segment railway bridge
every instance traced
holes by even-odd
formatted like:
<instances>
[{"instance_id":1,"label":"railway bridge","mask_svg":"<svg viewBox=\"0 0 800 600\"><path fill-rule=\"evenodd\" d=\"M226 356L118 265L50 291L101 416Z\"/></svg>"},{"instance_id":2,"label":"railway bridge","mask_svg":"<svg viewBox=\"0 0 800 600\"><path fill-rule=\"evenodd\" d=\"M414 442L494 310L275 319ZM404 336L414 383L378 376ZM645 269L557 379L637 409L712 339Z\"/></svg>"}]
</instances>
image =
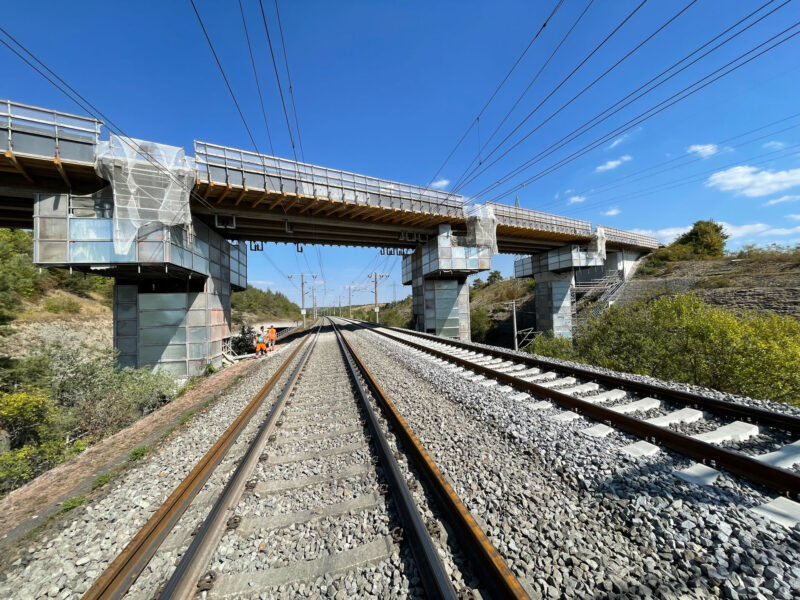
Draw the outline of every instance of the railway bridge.
<instances>
[{"instance_id":1,"label":"railway bridge","mask_svg":"<svg viewBox=\"0 0 800 600\"><path fill-rule=\"evenodd\" d=\"M571 292L576 282L614 272L625 278L635 260L660 244L653 238L575 219L494 203L474 205L455 194L196 141L190 157L183 148L108 134L98 120L4 100L0 102L0 225L34 230L34 263L114 277L114 341L122 365L165 369L179 378L199 373L209 364L219 365L231 328L230 293L247 287L247 243L259 250L263 242L360 246L398 249L403 255L403 284L411 285L416 330L469 341L469 275L491 268L491 257L498 253L515 254L515 276L536 278L537 328L568 337L571 331Z\"/></svg>"}]
</instances>

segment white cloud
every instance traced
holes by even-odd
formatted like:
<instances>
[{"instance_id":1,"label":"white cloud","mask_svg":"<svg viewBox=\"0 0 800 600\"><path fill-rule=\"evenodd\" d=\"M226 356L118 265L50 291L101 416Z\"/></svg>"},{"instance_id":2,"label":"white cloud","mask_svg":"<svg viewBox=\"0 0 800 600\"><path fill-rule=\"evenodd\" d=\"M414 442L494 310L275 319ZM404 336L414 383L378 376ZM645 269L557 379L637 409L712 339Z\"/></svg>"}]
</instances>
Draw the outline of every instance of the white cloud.
<instances>
[{"instance_id":1,"label":"white cloud","mask_svg":"<svg viewBox=\"0 0 800 600\"><path fill-rule=\"evenodd\" d=\"M584 202L587 198L585 196L575 195L570 197L567 201L568 204L572 204Z\"/></svg>"},{"instance_id":2,"label":"white cloud","mask_svg":"<svg viewBox=\"0 0 800 600\"><path fill-rule=\"evenodd\" d=\"M770 231L775 231L768 225L762 223L758 223L739 225L734 225L724 222L719 222L723 227L730 239L735 239L756 234L761 235L768 235ZM654 237L667 244L673 242L676 238L690 230L692 226L688 225L681 227L670 227L657 230L633 229L633 232Z\"/></svg>"},{"instance_id":3,"label":"white cloud","mask_svg":"<svg viewBox=\"0 0 800 600\"><path fill-rule=\"evenodd\" d=\"M690 146L687 150L688 153L695 153L705 159L710 157L718 153L720 148L715 144L696 144Z\"/></svg>"},{"instance_id":4,"label":"white cloud","mask_svg":"<svg viewBox=\"0 0 800 600\"><path fill-rule=\"evenodd\" d=\"M248 283L258 286L267 286L274 285L274 281L258 280L249 280Z\"/></svg>"},{"instance_id":5,"label":"white cloud","mask_svg":"<svg viewBox=\"0 0 800 600\"><path fill-rule=\"evenodd\" d=\"M785 190L800 185L800 169L778 171L760 170L756 167L748 166L737 166L711 175L705 184L709 187L715 187L723 191L732 191L750 197L760 197Z\"/></svg>"},{"instance_id":6,"label":"white cloud","mask_svg":"<svg viewBox=\"0 0 800 600\"><path fill-rule=\"evenodd\" d=\"M442 190L446 188L450 183L450 180L443 178L438 180L431 183L430 187L438 190Z\"/></svg>"},{"instance_id":7,"label":"white cloud","mask_svg":"<svg viewBox=\"0 0 800 600\"><path fill-rule=\"evenodd\" d=\"M800 214L788 214L787 217L794 220L800 220Z\"/></svg>"},{"instance_id":8,"label":"white cloud","mask_svg":"<svg viewBox=\"0 0 800 600\"><path fill-rule=\"evenodd\" d=\"M570 194L574 192L574 190L573 189L572 189L565 190L564 194Z\"/></svg>"},{"instance_id":9,"label":"white cloud","mask_svg":"<svg viewBox=\"0 0 800 600\"><path fill-rule=\"evenodd\" d=\"M787 195L771 200L765 203L764 206L769 206L781 203L787 202L791 202L800 200L800 195Z\"/></svg>"},{"instance_id":10,"label":"white cloud","mask_svg":"<svg viewBox=\"0 0 800 600\"><path fill-rule=\"evenodd\" d=\"M647 229L632 229L633 232L657 238L664 243L669 243L673 241L682 234L690 230L692 226L685 226L683 227L670 227L657 230Z\"/></svg>"},{"instance_id":11,"label":"white cloud","mask_svg":"<svg viewBox=\"0 0 800 600\"><path fill-rule=\"evenodd\" d=\"M623 142L628 136L627 134L615 139L608 147L608 149L613 149L615 148Z\"/></svg>"},{"instance_id":12,"label":"white cloud","mask_svg":"<svg viewBox=\"0 0 800 600\"><path fill-rule=\"evenodd\" d=\"M800 233L800 226L790 228L771 228L766 230L759 235L763 236L776 235L778 236L791 235Z\"/></svg>"},{"instance_id":13,"label":"white cloud","mask_svg":"<svg viewBox=\"0 0 800 600\"><path fill-rule=\"evenodd\" d=\"M763 148L773 150L780 150L787 146L784 142L774 140L763 144Z\"/></svg>"},{"instance_id":14,"label":"white cloud","mask_svg":"<svg viewBox=\"0 0 800 600\"><path fill-rule=\"evenodd\" d=\"M614 207L602 213L603 215L608 216L614 216L619 215L621 211L618 208Z\"/></svg>"},{"instance_id":15,"label":"white cloud","mask_svg":"<svg viewBox=\"0 0 800 600\"><path fill-rule=\"evenodd\" d=\"M633 159L630 155L622 155L619 159L615 160L610 160L603 164L596 167L595 172L603 172L614 169L626 162L627 162Z\"/></svg>"},{"instance_id":16,"label":"white cloud","mask_svg":"<svg viewBox=\"0 0 800 600\"><path fill-rule=\"evenodd\" d=\"M734 225L724 222L719 222L723 227L724 231L728 234L730 239L735 239L755 234L759 234L763 235L765 231L769 230L770 226L762 223L758 223L741 225Z\"/></svg>"}]
</instances>

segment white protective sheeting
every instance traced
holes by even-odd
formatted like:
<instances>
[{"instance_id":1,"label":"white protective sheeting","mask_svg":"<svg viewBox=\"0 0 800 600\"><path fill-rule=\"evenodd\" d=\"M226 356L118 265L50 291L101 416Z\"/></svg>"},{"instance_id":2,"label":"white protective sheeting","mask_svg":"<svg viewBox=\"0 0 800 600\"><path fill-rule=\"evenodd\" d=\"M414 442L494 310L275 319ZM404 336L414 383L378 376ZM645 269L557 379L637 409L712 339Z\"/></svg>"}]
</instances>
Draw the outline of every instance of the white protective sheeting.
<instances>
[{"instance_id":1,"label":"white protective sheeting","mask_svg":"<svg viewBox=\"0 0 800 600\"><path fill-rule=\"evenodd\" d=\"M603 226L597 226L588 247L588 252L593 255L603 260L606 260L606 245L607 237L605 229Z\"/></svg>"},{"instance_id":2,"label":"white protective sheeting","mask_svg":"<svg viewBox=\"0 0 800 600\"><path fill-rule=\"evenodd\" d=\"M465 213L467 229L467 245L475 247L488 247L493 255L498 253L496 233L497 220L492 207L483 205L474 205L468 209L465 207Z\"/></svg>"},{"instance_id":3,"label":"white protective sheeting","mask_svg":"<svg viewBox=\"0 0 800 600\"><path fill-rule=\"evenodd\" d=\"M111 183L114 199L113 224L113 237L115 253L127 253L136 239L139 228L148 223L161 223L165 225L191 224L189 199L195 176L194 163L186 156L183 148L112 135L108 141L98 143L95 167L99 175Z\"/></svg>"}]
</instances>

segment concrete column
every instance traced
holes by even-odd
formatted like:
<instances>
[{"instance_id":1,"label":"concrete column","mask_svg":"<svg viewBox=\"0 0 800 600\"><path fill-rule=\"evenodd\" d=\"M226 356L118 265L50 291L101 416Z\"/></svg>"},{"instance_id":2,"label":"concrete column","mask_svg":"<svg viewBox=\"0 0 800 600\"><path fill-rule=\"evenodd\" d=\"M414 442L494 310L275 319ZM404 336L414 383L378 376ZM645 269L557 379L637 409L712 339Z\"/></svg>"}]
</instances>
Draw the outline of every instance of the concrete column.
<instances>
[{"instance_id":1,"label":"concrete column","mask_svg":"<svg viewBox=\"0 0 800 600\"><path fill-rule=\"evenodd\" d=\"M113 314L114 322L114 346L119 352L119 366L164 370L178 379L201 374L208 364L220 368L223 357L222 341L231 336L230 284L213 278L186 280L126 280L118 278L115 282Z\"/></svg>"},{"instance_id":2,"label":"concrete column","mask_svg":"<svg viewBox=\"0 0 800 600\"><path fill-rule=\"evenodd\" d=\"M536 326L537 330L547 332L552 331L555 337L572 337L573 322L572 324L571 288L573 284L573 272L560 273L544 272L536 275L535 298Z\"/></svg>"},{"instance_id":3,"label":"concrete column","mask_svg":"<svg viewBox=\"0 0 800 600\"><path fill-rule=\"evenodd\" d=\"M416 249L413 254L403 257L403 283L412 285L412 307L415 329L464 341L470 341L470 317L468 275L491 268L491 248L473 244L466 235L453 234L449 225L442 225L439 231L439 235Z\"/></svg>"}]
</instances>

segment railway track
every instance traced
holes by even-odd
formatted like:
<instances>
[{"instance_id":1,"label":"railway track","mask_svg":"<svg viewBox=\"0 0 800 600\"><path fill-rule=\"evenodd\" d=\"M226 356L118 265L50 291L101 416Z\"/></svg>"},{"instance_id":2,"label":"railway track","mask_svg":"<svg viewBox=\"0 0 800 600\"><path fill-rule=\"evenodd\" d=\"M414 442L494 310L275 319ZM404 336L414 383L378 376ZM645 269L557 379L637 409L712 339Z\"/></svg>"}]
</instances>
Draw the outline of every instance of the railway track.
<instances>
[{"instance_id":1,"label":"railway track","mask_svg":"<svg viewBox=\"0 0 800 600\"><path fill-rule=\"evenodd\" d=\"M524 591L344 336L332 325L317 330L305 344L300 344L258 395L263 399L284 372L291 372L268 414L210 507L204 520L191 535L176 569L165 575L156 593L137 589L134 598L190 598L200 591L206 598L240 598L316 594L340 597L358 596L452 598L528 598ZM124 595L207 479L220 457L205 457L194 470L206 477L183 483L83 598L118 598Z\"/></svg>"},{"instance_id":2,"label":"railway track","mask_svg":"<svg viewBox=\"0 0 800 600\"><path fill-rule=\"evenodd\" d=\"M800 496L800 418L713 398L705 395L676 390L536 358L417 332L346 320L407 346L479 385L503 386L512 397L532 409L561 408L552 418L566 423L584 415L597 423L581 430L584 435L602 437L618 429L641 439L624 447L620 451L634 457L653 455L663 446L698 461L676 474L690 483L712 485L722 469L781 495L759 508L764 515L791 526L800 518L800 506L795 502Z\"/></svg>"}]
</instances>

